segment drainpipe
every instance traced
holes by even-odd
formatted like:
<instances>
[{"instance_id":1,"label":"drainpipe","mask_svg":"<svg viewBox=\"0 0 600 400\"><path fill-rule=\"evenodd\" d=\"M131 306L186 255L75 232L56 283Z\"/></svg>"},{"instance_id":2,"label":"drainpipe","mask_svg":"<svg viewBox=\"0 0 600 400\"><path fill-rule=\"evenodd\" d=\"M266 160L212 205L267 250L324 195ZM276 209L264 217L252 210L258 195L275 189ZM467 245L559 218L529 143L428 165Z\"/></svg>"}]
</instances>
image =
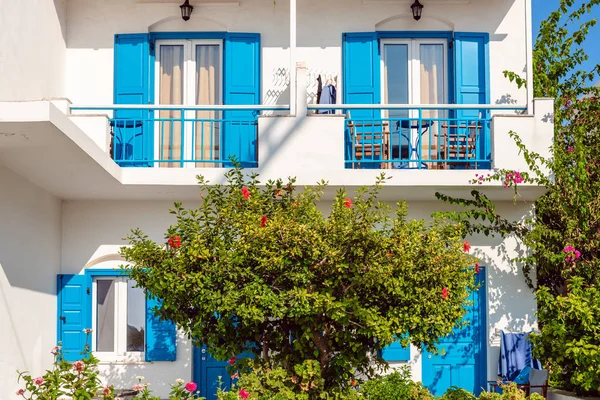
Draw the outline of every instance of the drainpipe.
<instances>
[{"instance_id":1,"label":"drainpipe","mask_svg":"<svg viewBox=\"0 0 600 400\"><path fill-rule=\"evenodd\" d=\"M290 0L290 47L289 45L290 53L289 67L290 81L290 115L295 116L297 112L296 106L297 102L296 94L297 90L296 84L297 80L296 76L297 72L296 67L296 36L297 32L296 17L297 13L296 6L296 0Z\"/></svg>"},{"instance_id":2,"label":"drainpipe","mask_svg":"<svg viewBox=\"0 0 600 400\"><path fill-rule=\"evenodd\" d=\"M533 39L532 23L531 2L533 0L524 0L525 6L525 37L526 59L526 79L527 83L526 94L527 114L532 115L534 114L533 105L533 57L532 53Z\"/></svg>"}]
</instances>

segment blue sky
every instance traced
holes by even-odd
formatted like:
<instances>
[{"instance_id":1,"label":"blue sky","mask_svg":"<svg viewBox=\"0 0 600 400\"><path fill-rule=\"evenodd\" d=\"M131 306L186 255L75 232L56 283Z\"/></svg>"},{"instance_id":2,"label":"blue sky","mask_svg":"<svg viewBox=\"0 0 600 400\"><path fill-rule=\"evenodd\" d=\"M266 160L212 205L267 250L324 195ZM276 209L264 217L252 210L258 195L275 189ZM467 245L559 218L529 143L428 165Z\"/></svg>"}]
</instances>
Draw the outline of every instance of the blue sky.
<instances>
[{"instance_id":1,"label":"blue sky","mask_svg":"<svg viewBox=\"0 0 600 400\"><path fill-rule=\"evenodd\" d=\"M595 6L590 17L599 19L599 23L591 29L587 39L584 43L584 47L590 58L583 66L586 70L591 70L595 64L600 63L600 41L600 6ZM534 33L533 37L536 39L541 21L547 18L550 13L558 8L559 0L532 0L532 20ZM582 0L577 0L575 4L581 4Z\"/></svg>"}]
</instances>

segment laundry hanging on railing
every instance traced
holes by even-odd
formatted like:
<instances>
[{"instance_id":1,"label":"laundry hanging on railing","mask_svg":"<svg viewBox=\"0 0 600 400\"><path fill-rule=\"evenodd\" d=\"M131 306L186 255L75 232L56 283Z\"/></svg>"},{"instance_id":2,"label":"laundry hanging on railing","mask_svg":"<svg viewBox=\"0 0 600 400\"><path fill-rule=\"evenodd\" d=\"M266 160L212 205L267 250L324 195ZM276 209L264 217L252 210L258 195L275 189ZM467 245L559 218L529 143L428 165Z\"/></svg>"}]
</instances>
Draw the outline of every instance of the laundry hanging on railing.
<instances>
[{"instance_id":1,"label":"laundry hanging on railing","mask_svg":"<svg viewBox=\"0 0 600 400\"><path fill-rule=\"evenodd\" d=\"M317 104L336 104L337 94L336 84L335 80L330 78L326 82L325 86L322 85L322 79L320 74L317 79L318 84L317 95ZM332 109L328 110L325 109L321 110L317 110L317 113L322 114L334 114L336 110Z\"/></svg>"}]
</instances>

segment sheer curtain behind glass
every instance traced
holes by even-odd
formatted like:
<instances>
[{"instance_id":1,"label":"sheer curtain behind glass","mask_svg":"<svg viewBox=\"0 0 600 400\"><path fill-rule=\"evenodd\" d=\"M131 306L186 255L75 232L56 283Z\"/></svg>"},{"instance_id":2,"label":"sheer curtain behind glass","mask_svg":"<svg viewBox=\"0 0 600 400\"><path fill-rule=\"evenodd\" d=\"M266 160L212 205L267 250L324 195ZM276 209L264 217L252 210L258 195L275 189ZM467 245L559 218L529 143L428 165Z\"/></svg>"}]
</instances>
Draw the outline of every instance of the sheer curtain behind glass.
<instances>
[{"instance_id":1,"label":"sheer curtain behind glass","mask_svg":"<svg viewBox=\"0 0 600 400\"><path fill-rule=\"evenodd\" d=\"M196 105L217 105L220 101L220 93L219 86L220 78L219 45L197 45L195 48L196 69L195 74L195 101ZM220 154L221 124L219 121L221 112L215 111L197 111L195 117L201 121L196 122L195 133L195 144L194 155L195 159L206 160L210 160L221 159ZM196 163L196 167L216 167L215 163Z\"/></svg>"},{"instance_id":2,"label":"sheer curtain behind glass","mask_svg":"<svg viewBox=\"0 0 600 400\"><path fill-rule=\"evenodd\" d=\"M439 104L445 102L444 83L444 46L440 44L420 44L420 103L425 104ZM431 146L431 154L429 153L430 147L430 140L429 135L425 134L422 139L423 153L424 158L436 158L437 154L436 147ZM445 118L445 112L436 110L423 110L423 118ZM430 127L431 133L436 133L440 132L440 121L435 121L434 125ZM437 142L436 137L432 134L432 146Z\"/></svg>"},{"instance_id":3,"label":"sheer curtain behind glass","mask_svg":"<svg viewBox=\"0 0 600 400\"><path fill-rule=\"evenodd\" d=\"M116 281L103 279L96 282L97 294L96 323L96 351L101 352L111 352L115 351L115 303Z\"/></svg>"},{"instance_id":4,"label":"sheer curtain behind glass","mask_svg":"<svg viewBox=\"0 0 600 400\"><path fill-rule=\"evenodd\" d=\"M159 100L159 104L172 104L179 105L183 104L183 85L184 45L160 45L160 67ZM164 160L180 160L183 143L183 134L181 122L168 120L159 122L159 148L160 158ZM177 119L181 118L181 111L163 110L159 114L161 119ZM160 167L178 167L180 163L161 162Z\"/></svg>"}]
</instances>

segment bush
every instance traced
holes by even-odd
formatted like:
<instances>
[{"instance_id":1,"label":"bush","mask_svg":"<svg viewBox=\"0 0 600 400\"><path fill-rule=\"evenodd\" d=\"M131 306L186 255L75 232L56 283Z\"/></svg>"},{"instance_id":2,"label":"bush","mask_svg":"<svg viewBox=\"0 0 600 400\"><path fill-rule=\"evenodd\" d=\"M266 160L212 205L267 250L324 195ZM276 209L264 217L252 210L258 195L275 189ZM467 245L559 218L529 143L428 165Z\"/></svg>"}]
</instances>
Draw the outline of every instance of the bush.
<instances>
[{"instance_id":1,"label":"bush","mask_svg":"<svg viewBox=\"0 0 600 400\"><path fill-rule=\"evenodd\" d=\"M541 327L541 335L532 335L535 356L546 361L551 369L551 384L584 394L596 393L600 391L600 336L598 332L598 322L600 318L600 291L595 287L588 287L582 278L573 278L567 285L567 294L560 296L553 296L548 288L542 288L537 291L538 305L538 318L545 322Z\"/></svg>"},{"instance_id":2,"label":"bush","mask_svg":"<svg viewBox=\"0 0 600 400\"><path fill-rule=\"evenodd\" d=\"M360 392L365 399L374 400L388 400L392 399L415 400L433 400L434 398L427 388L424 388L420 382L414 382L411 378L410 370L406 367L380 378L367 381L361 388Z\"/></svg>"}]
</instances>

